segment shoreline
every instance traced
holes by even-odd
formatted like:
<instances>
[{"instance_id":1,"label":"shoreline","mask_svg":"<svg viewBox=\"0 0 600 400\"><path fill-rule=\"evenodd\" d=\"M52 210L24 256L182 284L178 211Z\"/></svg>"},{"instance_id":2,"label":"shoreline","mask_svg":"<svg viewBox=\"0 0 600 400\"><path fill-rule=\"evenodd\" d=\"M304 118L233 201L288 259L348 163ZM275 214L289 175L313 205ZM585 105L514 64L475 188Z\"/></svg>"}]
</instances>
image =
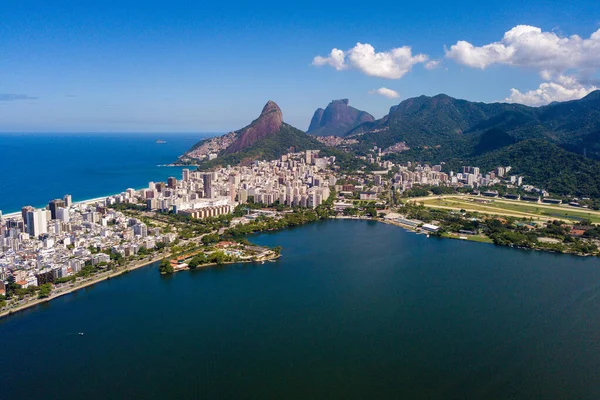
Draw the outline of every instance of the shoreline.
<instances>
[{"instance_id":1,"label":"shoreline","mask_svg":"<svg viewBox=\"0 0 600 400\"><path fill-rule=\"evenodd\" d=\"M156 256L148 261L139 261L127 266L123 269L99 274L89 279L67 288L46 298L40 299L36 299L16 307L0 312L0 320L13 315L17 313L42 304L58 298L67 295L110 279L116 277L126 274L134 270L146 267L160 261L165 258L165 254L161 254L160 256ZM199 266L194 269L202 269L222 265L253 263L262 263L281 258L281 253L273 257L255 261L253 260L229 261L222 264L212 263ZM188 267L185 268L175 269L173 273L184 271L193 271Z\"/></svg>"},{"instance_id":2,"label":"shoreline","mask_svg":"<svg viewBox=\"0 0 600 400\"><path fill-rule=\"evenodd\" d=\"M120 270L97 274L100 275L92 277L88 280L82 281L78 284L68 287L64 290L57 293L53 294L46 298L34 300L10 309L0 312L0 320L14 314L47 302L52 300L77 291L84 288L89 287L101 282L127 273L153 264L163 259L166 255L162 254L157 256L148 261L139 261L128 266Z\"/></svg>"},{"instance_id":3,"label":"shoreline","mask_svg":"<svg viewBox=\"0 0 600 400\"><path fill-rule=\"evenodd\" d=\"M544 252L564 255L568 255L580 257L596 257L600 258L600 255L590 254L584 254L566 251L564 252L560 252L548 249L529 247L524 247L509 245L503 245L494 243L488 236L484 236L491 240L489 241L476 240L469 235L464 238L451 236L445 236L433 235L441 239L446 239L470 242L475 243L491 244L503 247L506 247L514 249L528 250ZM394 221L377 218L373 218L360 216L338 216L331 219L360 220L375 221L403 228L404 230L418 234L424 234L431 235L431 233Z\"/></svg>"},{"instance_id":4,"label":"shoreline","mask_svg":"<svg viewBox=\"0 0 600 400\"><path fill-rule=\"evenodd\" d=\"M275 262L272 260L276 260L282 257L280 253L274 257L267 258L260 260L248 260L232 261L224 262L221 264L216 263L212 263L200 265L193 269L188 267L174 269L173 274L178 272L185 271L190 271L202 269L210 267L229 265L236 264L250 264L248 263L257 264L259 263L262 264L265 262ZM168 275L166 274L160 274L163 275Z\"/></svg>"},{"instance_id":5,"label":"shoreline","mask_svg":"<svg viewBox=\"0 0 600 400\"><path fill-rule=\"evenodd\" d=\"M54 294L45 299L37 299L17 307L0 312L0 320L16 313L50 301L57 298L77 291L104 281L127 273L134 270L148 266L169 257L162 253L148 261L135 263L124 268L126 269L116 271L92 278L88 281L84 281L78 285L72 286L63 291ZM396 226L402 228L406 231L413 232L417 234L426 234L426 232L398 222L384 219L361 216L338 216L327 219L336 220L354 220L373 221ZM271 262L280 258L282 254L278 254L274 257L258 260L246 260L225 262L222 264L215 263L205 264L194 269L202 269L222 265ZM590 254L567 253L560 253L553 251L535 248L524 248L512 246L501 246L506 247L538 251L543 251L553 253L584 257L594 256ZM467 238L467 239L439 236L440 238L445 239L462 240L475 243L482 243L493 244L495 243L483 242ZM184 271L192 271L188 266L184 268L175 269L173 273ZM97 200L93 198L91 201Z\"/></svg>"}]
</instances>

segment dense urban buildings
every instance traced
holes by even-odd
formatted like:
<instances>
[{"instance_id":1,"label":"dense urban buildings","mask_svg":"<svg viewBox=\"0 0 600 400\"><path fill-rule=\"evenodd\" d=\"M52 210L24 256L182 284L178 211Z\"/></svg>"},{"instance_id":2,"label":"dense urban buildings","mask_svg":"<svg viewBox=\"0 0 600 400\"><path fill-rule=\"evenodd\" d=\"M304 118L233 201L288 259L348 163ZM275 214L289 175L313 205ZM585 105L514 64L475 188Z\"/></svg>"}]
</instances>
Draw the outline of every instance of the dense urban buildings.
<instances>
[{"instance_id":1,"label":"dense urban buildings","mask_svg":"<svg viewBox=\"0 0 600 400\"><path fill-rule=\"evenodd\" d=\"M154 212L170 212L193 218L209 218L231 213L237 205L250 202L270 206L278 204L290 207L316 208L329 198L333 190L339 194L334 208L339 211L352 206L351 200L376 201L385 206L384 191L401 193L418 186L446 186L478 188L501 183L507 185L522 185L522 177L509 175L510 167L501 167L483 174L478 167L465 166L460 172L442 172L442 165L425 165L409 163L403 166L380 160L379 152L362 158L381 169L377 171L339 172L335 157L321 157L317 149L303 152L289 153L273 161L254 161L250 165L220 168L212 171L195 171L183 169L181 179L169 177L166 182L150 182L146 188L136 189L130 188L121 193L100 200L78 203L73 203L70 195L50 201L46 208L23 207L20 213L0 216L0 283L12 276L21 287L43 284L76 274L86 265L102 266L109 264L114 256L127 257L137 254L142 248L153 249L160 243L169 244L176 240L176 233L149 227L139 219L127 217L116 205L132 204Z\"/></svg>"}]
</instances>

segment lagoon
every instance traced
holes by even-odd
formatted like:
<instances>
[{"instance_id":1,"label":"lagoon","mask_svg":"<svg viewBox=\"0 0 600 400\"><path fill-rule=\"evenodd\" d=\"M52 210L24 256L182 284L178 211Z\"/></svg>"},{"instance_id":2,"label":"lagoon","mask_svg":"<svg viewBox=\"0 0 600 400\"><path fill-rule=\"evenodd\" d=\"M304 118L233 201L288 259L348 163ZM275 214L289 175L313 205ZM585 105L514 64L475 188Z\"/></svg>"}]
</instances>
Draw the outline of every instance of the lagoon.
<instances>
[{"instance_id":1,"label":"lagoon","mask_svg":"<svg viewBox=\"0 0 600 400\"><path fill-rule=\"evenodd\" d=\"M35 399L128 398L282 398L291 399L324 398L502 399L563 398L596 399L600 389L597 373L600 367L600 259L530 251L416 235L394 226L371 221L333 220L250 237L257 245L283 246L283 257L275 263L244 264L182 272L169 277L159 276L156 266L139 269L0 320L0 341L3 345L5 365L0 380L1 398Z\"/></svg>"}]
</instances>

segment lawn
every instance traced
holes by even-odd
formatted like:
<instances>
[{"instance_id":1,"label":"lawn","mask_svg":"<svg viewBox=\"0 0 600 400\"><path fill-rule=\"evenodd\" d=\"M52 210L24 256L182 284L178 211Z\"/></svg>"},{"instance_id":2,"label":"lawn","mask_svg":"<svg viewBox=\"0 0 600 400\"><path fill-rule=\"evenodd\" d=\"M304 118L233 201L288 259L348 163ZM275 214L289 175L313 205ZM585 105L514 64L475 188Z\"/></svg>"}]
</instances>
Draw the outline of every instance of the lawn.
<instances>
[{"instance_id":1,"label":"lawn","mask_svg":"<svg viewBox=\"0 0 600 400\"><path fill-rule=\"evenodd\" d=\"M541 219L560 219L576 221L583 219L589 219L593 222L600 223L600 212L597 211L567 208L566 206L552 206L522 202L512 202L490 199L490 203L476 203L465 198L432 198L422 201L425 205L433 207L447 207L459 210L494 212L500 215L508 215L513 214L527 218L531 217Z\"/></svg>"}]
</instances>

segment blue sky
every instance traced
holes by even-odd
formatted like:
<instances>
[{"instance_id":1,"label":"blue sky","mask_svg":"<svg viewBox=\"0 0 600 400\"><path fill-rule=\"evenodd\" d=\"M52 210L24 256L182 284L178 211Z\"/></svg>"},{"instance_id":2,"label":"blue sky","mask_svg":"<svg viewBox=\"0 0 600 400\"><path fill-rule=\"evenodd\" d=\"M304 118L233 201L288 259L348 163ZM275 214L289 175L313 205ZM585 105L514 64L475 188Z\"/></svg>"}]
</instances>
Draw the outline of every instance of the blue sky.
<instances>
[{"instance_id":1,"label":"blue sky","mask_svg":"<svg viewBox=\"0 0 600 400\"><path fill-rule=\"evenodd\" d=\"M257 2L160 2L104 1L100 2L22 1L3 0L0 7L0 132L222 132L239 128L253 120L269 98L281 106L285 121L305 130L316 107L324 107L331 99L350 98L350 104L382 118L391 106L409 97L442 93L475 101L514 101L535 105L578 97L596 88L600 57L600 32L600 1L517 1L459 2L438 1L404 3L399 1L354 4L350 2ZM329 58L333 48L342 52L342 64ZM396 55L392 49L410 46L410 55ZM367 45L376 53L370 58Z\"/></svg>"}]
</instances>

